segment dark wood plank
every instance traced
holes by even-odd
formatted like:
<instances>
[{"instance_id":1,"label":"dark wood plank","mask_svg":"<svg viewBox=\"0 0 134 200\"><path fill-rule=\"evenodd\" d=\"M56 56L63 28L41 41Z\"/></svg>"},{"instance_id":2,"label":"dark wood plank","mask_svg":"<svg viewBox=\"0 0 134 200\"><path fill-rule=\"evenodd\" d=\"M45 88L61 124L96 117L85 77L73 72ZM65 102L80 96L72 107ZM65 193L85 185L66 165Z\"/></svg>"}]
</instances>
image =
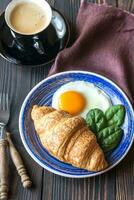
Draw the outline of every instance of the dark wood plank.
<instances>
[{"instance_id":1,"label":"dark wood plank","mask_svg":"<svg viewBox=\"0 0 134 200\"><path fill-rule=\"evenodd\" d=\"M126 0L128 1L124 0L118 0L118 6L123 9L126 10L131 11L129 12L134 12L134 0Z\"/></svg>"},{"instance_id":2,"label":"dark wood plank","mask_svg":"<svg viewBox=\"0 0 134 200\"><path fill-rule=\"evenodd\" d=\"M61 200L89 200L87 199L94 200L99 200L97 199L104 200L114 200L115 198L115 181L113 176L114 174L114 170L112 170L112 171L108 173L98 177L89 178L85 179L73 179L61 177L57 175L54 175L49 172L45 172L44 176L43 193L42 199Z\"/></svg>"},{"instance_id":3,"label":"dark wood plank","mask_svg":"<svg viewBox=\"0 0 134 200\"><path fill-rule=\"evenodd\" d=\"M117 168L116 171L116 200L130 200L134 199L134 191L132 187L134 184L134 168L133 155L131 158L131 162L129 162L125 163L125 162L120 164Z\"/></svg>"},{"instance_id":4,"label":"dark wood plank","mask_svg":"<svg viewBox=\"0 0 134 200\"><path fill-rule=\"evenodd\" d=\"M107 4L110 5L117 6L117 0L106 0Z\"/></svg>"},{"instance_id":5,"label":"dark wood plank","mask_svg":"<svg viewBox=\"0 0 134 200\"><path fill-rule=\"evenodd\" d=\"M133 14L134 12L134 0L131 0L130 10Z\"/></svg>"}]
</instances>

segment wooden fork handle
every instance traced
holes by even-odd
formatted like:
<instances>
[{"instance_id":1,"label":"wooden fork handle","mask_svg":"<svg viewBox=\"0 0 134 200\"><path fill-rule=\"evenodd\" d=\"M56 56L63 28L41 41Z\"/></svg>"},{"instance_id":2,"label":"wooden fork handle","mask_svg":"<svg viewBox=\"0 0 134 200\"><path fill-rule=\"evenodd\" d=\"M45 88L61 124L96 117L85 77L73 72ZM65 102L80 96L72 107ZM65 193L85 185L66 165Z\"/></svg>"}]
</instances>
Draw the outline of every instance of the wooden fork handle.
<instances>
[{"instance_id":1,"label":"wooden fork handle","mask_svg":"<svg viewBox=\"0 0 134 200\"><path fill-rule=\"evenodd\" d=\"M28 175L27 176L27 172L22 160L20 155L16 149L11 139L10 134L11 133L7 132L7 140L9 144L9 148L12 160L17 170L19 175L20 175L22 184L23 184L23 187L26 188L31 187L32 183Z\"/></svg>"},{"instance_id":2,"label":"wooden fork handle","mask_svg":"<svg viewBox=\"0 0 134 200\"><path fill-rule=\"evenodd\" d=\"M7 156L6 148L7 146L7 141L5 139L1 139L0 142L0 200L7 200L8 198L8 171Z\"/></svg>"}]
</instances>

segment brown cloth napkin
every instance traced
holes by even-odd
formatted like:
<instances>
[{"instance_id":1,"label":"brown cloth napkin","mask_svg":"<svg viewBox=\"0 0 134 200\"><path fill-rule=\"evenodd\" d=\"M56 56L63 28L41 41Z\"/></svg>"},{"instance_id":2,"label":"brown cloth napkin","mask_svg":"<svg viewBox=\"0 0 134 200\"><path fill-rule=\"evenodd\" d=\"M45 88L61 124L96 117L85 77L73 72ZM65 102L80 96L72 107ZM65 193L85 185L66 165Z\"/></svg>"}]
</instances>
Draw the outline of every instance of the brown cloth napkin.
<instances>
[{"instance_id":1,"label":"brown cloth napkin","mask_svg":"<svg viewBox=\"0 0 134 200\"><path fill-rule=\"evenodd\" d=\"M59 72L63 71L72 70L84 70L98 73L104 75L112 80L118 84L127 94L132 102L133 104L134 92L134 15L120 9L105 5L98 5L96 4L83 2L81 5L78 13L76 27L77 37L73 45L69 48L65 49L59 53L56 59L54 64L51 69L49 75Z\"/></svg>"}]
</instances>

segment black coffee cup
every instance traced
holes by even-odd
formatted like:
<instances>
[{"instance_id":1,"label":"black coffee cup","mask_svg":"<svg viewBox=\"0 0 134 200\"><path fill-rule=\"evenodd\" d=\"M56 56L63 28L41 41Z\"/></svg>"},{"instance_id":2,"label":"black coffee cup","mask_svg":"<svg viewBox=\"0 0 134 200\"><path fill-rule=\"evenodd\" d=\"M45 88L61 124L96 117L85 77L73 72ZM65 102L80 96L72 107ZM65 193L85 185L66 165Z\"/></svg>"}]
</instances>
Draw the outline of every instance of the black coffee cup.
<instances>
[{"instance_id":1,"label":"black coffee cup","mask_svg":"<svg viewBox=\"0 0 134 200\"><path fill-rule=\"evenodd\" d=\"M36 53L41 56L47 55L47 51L49 47L49 44L47 44L52 42L50 41L48 41L49 30L51 29L50 24L53 24L55 27L55 29L58 29L58 24L56 24L55 19L54 12L50 5L44 0L12 0L8 5L5 11L5 20L7 25L10 29L11 33L14 38L15 42L15 44L20 51L25 53L25 58L26 56L28 60L28 56L36 56ZM41 7L47 15L47 21L44 26L39 29L39 30L31 32L32 33L22 32L21 32L14 28L14 27L11 22L11 15L13 11L18 5L22 4L23 3L33 3L38 5L41 6ZM62 31L66 31L64 27L62 27ZM44 43L42 45L42 41L45 42L45 46ZM52 32L52 31L53 30L49 31Z\"/></svg>"}]
</instances>

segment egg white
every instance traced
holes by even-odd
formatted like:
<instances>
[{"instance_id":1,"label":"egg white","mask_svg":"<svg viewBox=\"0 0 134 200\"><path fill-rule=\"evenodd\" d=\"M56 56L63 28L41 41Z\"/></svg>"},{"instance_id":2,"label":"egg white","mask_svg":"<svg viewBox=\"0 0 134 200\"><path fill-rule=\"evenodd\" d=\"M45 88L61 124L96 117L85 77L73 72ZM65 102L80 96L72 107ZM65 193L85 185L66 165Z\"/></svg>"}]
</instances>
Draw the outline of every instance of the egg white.
<instances>
[{"instance_id":1,"label":"egg white","mask_svg":"<svg viewBox=\"0 0 134 200\"><path fill-rule=\"evenodd\" d=\"M110 99L108 95L103 91L94 85L94 84L83 81L73 81L75 82L70 82L61 86L54 94L52 100L52 107L56 109L59 109L58 104L59 99L62 93L69 91L75 91L80 93L84 96L86 101L86 105L84 109L79 115L80 115L84 118L86 118L86 116L90 109L98 108L105 112L112 104Z\"/></svg>"}]
</instances>

